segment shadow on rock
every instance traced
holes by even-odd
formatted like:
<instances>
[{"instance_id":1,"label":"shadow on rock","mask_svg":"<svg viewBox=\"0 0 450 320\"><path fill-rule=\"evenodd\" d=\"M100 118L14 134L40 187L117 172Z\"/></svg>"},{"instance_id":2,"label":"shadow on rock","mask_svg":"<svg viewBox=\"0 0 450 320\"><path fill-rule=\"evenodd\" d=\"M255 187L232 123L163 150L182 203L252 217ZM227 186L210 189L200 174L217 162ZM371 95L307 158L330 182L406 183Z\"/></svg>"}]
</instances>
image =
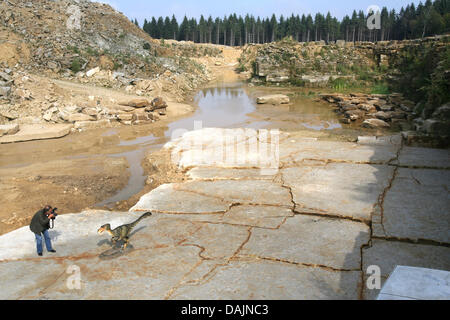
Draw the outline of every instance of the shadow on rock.
<instances>
[{"instance_id":1,"label":"shadow on rock","mask_svg":"<svg viewBox=\"0 0 450 320\"><path fill-rule=\"evenodd\" d=\"M134 250L134 247L130 244L124 249L122 249L122 243L117 243L114 247L103 252L99 254L99 258L102 260L109 260L117 258L126 254Z\"/></svg>"}]
</instances>

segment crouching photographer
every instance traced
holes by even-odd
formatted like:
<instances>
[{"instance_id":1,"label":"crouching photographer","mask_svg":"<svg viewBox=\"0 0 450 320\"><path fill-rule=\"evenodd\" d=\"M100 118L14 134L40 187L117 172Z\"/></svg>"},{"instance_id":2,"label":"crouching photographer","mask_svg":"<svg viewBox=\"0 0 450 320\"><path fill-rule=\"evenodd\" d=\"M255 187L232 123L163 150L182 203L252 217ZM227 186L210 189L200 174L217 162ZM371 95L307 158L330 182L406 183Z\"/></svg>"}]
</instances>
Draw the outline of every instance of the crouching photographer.
<instances>
[{"instance_id":1,"label":"crouching photographer","mask_svg":"<svg viewBox=\"0 0 450 320\"><path fill-rule=\"evenodd\" d=\"M43 249L42 244L42 236L43 234L46 246L48 252L56 252L52 247L51 240L49 236L48 229L50 229L50 222L54 223L54 220L57 216L56 212L57 208L53 208L48 205L34 214L30 224L30 229L35 235L38 256L42 256Z\"/></svg>"}]
</instances>

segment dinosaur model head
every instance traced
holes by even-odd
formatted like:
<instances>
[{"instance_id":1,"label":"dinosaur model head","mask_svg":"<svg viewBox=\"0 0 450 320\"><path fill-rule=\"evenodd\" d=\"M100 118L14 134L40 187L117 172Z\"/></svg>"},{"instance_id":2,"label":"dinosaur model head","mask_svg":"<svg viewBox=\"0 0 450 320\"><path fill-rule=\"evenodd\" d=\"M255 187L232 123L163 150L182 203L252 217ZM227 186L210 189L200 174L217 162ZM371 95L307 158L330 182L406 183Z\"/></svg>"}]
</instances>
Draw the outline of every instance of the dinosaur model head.
<instances>
[{"instance_id":1,"label":"dinosaur model head","mask_svg":"<svg viewBox=\"0 0 450 320\"><path fill-rule=\"evenodd\" d=\"M99 233L97 234L101 234L106 231L110 231L111 229L110 224L106 224L104 225L103 225L99 228L97 232Z\"/></svg>"}]
</instances>

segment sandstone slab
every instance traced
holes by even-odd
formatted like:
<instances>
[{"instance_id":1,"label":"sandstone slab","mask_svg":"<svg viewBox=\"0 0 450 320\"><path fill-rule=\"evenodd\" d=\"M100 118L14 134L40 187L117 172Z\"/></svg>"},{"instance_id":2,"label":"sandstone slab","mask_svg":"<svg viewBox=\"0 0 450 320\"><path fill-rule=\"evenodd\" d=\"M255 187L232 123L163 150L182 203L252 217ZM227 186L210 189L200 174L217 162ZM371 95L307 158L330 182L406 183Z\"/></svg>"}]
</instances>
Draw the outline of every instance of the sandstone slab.
<instances>
[{"instance_id":1,"label":"sandstone slab","mask_svg":"<svg viewBox=\"0 0 450 320\"><path fill-rule=\"evenodd\" d=\"M259 180L221 180L217 181L190 181L183 183L165 184L153 190L149 193L141 197L140 201L130 210L137 211L155 210L159 212L180 213L218 213L227 211L232 204L279 205L287 207L291 206L290 196L288 190L279 185L269 181Z\"/></svg>"},{"instance_id":2,"label":"sandstone slab","mask_svg":"<svg viewBox=\"0 0 450 320\"><path fill-rule=\"evenodd\" d=\"M188 171L187 174L191 179L196 180L208 180L231 179L253 179L270 180L274 179L274 174L265 174L261 169L243 168L242 169L236 168L205 167L197 167Z\"/></svg>"},{"instance_id":3,"label":"sandstone slab","mask_svg":"<svg viewBox=\"0 0 450 320\"><path fill-rule=\"evenodd\" d=\"M398 150L400 146L396 144L387 143L379 144L356 143L346 142L317 140L316 138L301 138L297 139L287 139L281 142L279 148L280 156L280 162L286 164L303 162L307 160L315 160L342 162L369 163L380 164L388 163L396 158Z\"/></svg>"},{"instance_id":4,"label":"sandstone slab","mask_svg":"<svg viewBox=\"0 0 450 320\"><path fill-rule=\"evenodd\" d=\"M237 299L252 300L277 300L281 299L288 300L313 299L358 299L358 287L360 283L360 272L356 271L350 272L339 272L269 261L259 260L257 261L233 261L225 266L221 266L217 269L213 278L184 285L178 288L170 298L175 299L216 299L233 300Z\"/></svg>"},{"instance_id":5,"label":"sandstone slab","mask_svg":"<svg viewBox=\"0 0 450 320\"><path fill-rule=\"evenodd\" d=\"M119 105L124 106L126 106L134 108L143 108L147 107L151 105L151 102L146 99L142 99L144 98L140 99L133 99L129 101L121 102L120 101Z\"/></svg>"},{"instance_id":6,"label":"sandstone slab","mask_svg":"<svg viewBox=\"0 0 450 320\"><path fill-rule=\"evenodd\" d=\"M448 191L450 187L450 174L449 170L417 169L399 168L397 175L385 197L384 202L383 224L386 235L380 234L380 230L374 234L397 238L414 240L423 239L446 243L450 243L450 219L449 215L450 209L450 199Z\"/></svg>"},{"instance_id":7,"label":"sandstone slab","mask_svg":"<svg viewBox=\"0 0 450 320\"><path fill-rule=\"evenodd\" d=\"M141 197L137 204L130 209L132 211L154 211L170 213L221 213L226 211L229 207L228 203L220 199L194 193L177 189L175 184L167 184L158 187L147 194Z\"/></svg>"},{"instance_id":8,"label":"sandstone slab","mask_svg":"<svg viewBox=\"0 0 450 320\"><path fill-rule=\"evenodd\" d=\"M279 157L278 147L281 133L277 130L266 131L268 130L259 131L252 129L228 129L206 128L204 129L185 132L180 136L165 145L165 148L171 150L171 159L177 166L185 168L196 167L209 167L213 166L231 168L247 168L278 169L279 163Z\"/></svg>"},{"instance_id":9,"label":"sandstone slab","mask_svg":"<svg viewBox=\"0 0 450 320\"><path fill-rule=\"evenodd\" d=\"M70 133L70 129L72 128L72 125L60 124L44 125L46 124L35 124L33 125L21 125L21 130L17 133L13 135L8 135L0 137L0 143L7 143L29 141L34 140L38 140L58 138L65 136Z\"/></svg>"},{"instance_id":10,"label":"sandstone slab","mask_svg":"<svg viewBox=\"0 0 450 320\"><path fill-rule=\"evenodd\" d=\"M398 164L402 166L414 167L443 168L450 168L450 150L446 149L434 149L430 148L410 147L406 146L401 150L398 161Z\"/></svg>"},{"instance_id":11,"label":"sandstone slab","mask_svg":"<svg viewBox=\"0 0 450 320\"><path fill-rule=\"evenodd\" d=\"M242 205L238 206L233 206L223 217L221 221L232 224L238 225L242 225L258 227L263 228L278 228L283 222L286 218L294 215L293 210L286 208L282 208L274 206L257 206Z\"/></svg>"},{"instance_id":12,"label":"sandstone slab","mask_svg":"<svg viewBox=\"0 0 450 320\"><path fill-rule=\"evenodd\" d=\"M353 219L364 221L370 221L372 211L377 203L379 197L387 187L393 174L394 168L389 166L342 163L331 163L325 166L308 166L287 168L281 170L285 185L291 188L295 205L295 211L299 212L332 215L343 217L349 217Z\"/></svg>"},{"instance_id":13,"label":"sandstone slab","mask_svg":"<svg viewBox=\"0 0 450 320\"><path fill-rule=\"evenodd\" d=\"M285 223L277 230L253 229L251 238L244 246L239 254L274 259L279 259L290 262L308 265L317 265L324 266L336 269L353 270L358 270L360 267L361 257L360 252L361 246L369 241L369 227L362 223L350 221L312 216L297 215L287 219Z\"/></svg>"},{"instance_id":14,"label":"sandstone slab","mask_svg":"<svg viewBox=\"0 0 450 320\"><path fill-rule=\"evenodd\" d=\"M260 104L286 104L290 102L290 100L288 96L281 94L273 94L275 95L270 95L262 96L257 98L257 103Z\"/></svg>"},{"instance_id":15,"label":"sandstone slab","mask_svg":"<svg viewBox=\"0 0 450 320\"><path fill-rule=\"evenodd\" d=\"M55 229L50 231L53 245L57 253L47 253L44 249L44 257L37 257L34 236L27 226L7 234L0 236L0 272L2 273L0 298L5 299L163 299L204 260L213 259L222 264L230 259L248 237L248 227L212 223L171 215L154 214L140 222L132 232L129 246L125 251L112 250L109 235L97 235L97 228L106 223L110 223L112 228L135 220L139 216L128 212L88 211L78 214L67 214L58 216ZM80 272L81 280L79 288L69 288L67 284L75 269Z\"/></svg>"}]
</instances>

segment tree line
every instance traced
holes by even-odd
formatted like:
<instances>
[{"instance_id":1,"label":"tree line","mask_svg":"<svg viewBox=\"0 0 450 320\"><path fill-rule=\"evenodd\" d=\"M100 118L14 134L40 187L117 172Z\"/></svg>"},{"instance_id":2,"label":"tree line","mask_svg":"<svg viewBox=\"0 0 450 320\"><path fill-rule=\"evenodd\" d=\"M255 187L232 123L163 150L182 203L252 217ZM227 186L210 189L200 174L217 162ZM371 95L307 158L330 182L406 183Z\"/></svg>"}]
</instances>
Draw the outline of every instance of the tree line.
<instances>
[{"instance_id":1,"label":"tree line","mask_svg":"<svg viewBox=\"0 0 450 320\"><path fill-rule=\"evenodd\" d=\"M152 38L192 41L198 43L209 43L239 46L249 43L266 43L280 40L286 37L291 37L299 42L344 40L349 41L377 41L413 39L450 32L450 0L427 0L423 5L421 1L417 6L412 3L403 8L398 13L393 9L389 11L385 6L378 13L380 18L380 28L368 29L367 22L369 17L373 20L373 12L366 13L362 10L358 11L354 10L351 16L347 15L340 21L329 12L325 15L318 13L313 16L311 14L293 15L287 18L281 15L278 19L274 13L270 18L262 18L247 14L244 18L235 14L213 19L210 15L207 19L202 15L199 20L185 16L180 25L175 16L145 19L142 27ZM134 23L139 26L135 18Z\"/></svg>"}]
</instances>

